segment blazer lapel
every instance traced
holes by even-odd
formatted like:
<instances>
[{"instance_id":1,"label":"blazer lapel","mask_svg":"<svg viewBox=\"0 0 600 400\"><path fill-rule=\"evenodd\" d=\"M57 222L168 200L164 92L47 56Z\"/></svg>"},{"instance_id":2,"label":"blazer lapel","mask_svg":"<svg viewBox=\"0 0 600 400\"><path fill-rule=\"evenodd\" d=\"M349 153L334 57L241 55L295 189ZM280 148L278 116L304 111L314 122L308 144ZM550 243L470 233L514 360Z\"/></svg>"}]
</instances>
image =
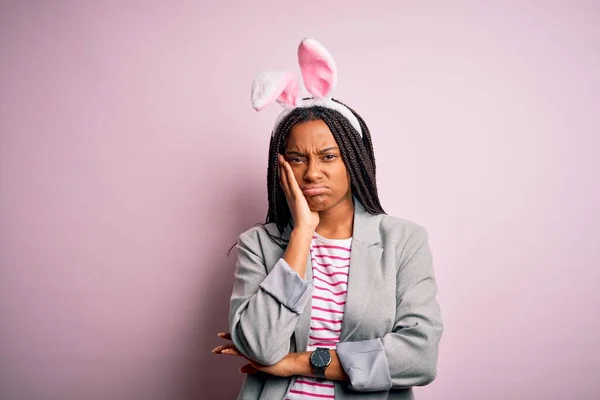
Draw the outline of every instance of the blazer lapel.
<instances>
[{"instance_id":1,"label":"blazer lapel","mask_svg":"<svg viewBox=\"0 0 600 400\"><path fill-rule=\"evenodd\" d=\"M355 212L353 230L353 237L351 249L351 256L348 281L348 289L345 308L340 337L340 341L347 341L361 324L362 316L366 309L373 289L373 280L370 275L377 266L381 257L382 249L379 245L379 237L377 229L376 218L366 211L359 200L355 198Z\"/></svg>"}]
</instances>

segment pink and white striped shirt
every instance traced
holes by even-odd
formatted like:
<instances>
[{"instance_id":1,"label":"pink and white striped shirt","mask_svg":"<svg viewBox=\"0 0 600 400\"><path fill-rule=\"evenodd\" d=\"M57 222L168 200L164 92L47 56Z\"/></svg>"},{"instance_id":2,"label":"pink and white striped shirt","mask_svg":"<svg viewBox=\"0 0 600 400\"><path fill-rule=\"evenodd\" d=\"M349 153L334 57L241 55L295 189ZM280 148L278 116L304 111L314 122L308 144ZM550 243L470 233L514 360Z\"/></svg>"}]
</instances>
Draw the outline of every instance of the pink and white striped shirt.
<instances>
[{"instance_id":1,"label":"pink and white striped shirt","mask_svg":"<svg viewBox=\"0 0 600 400\"><path fill-rule=\"evenodd\" d=\"M339 341L346 300L352 238L344 239L330 239L322 237L315 232L311 244L312 273L314 289L312 299L311 321L307 346L307 351L311 351L319 347L334 349ZM286 400L329 399L334 399L334 383L330 381L323 381L308 377L296 377L285 398Z\"/></svg>"}]
</instances>

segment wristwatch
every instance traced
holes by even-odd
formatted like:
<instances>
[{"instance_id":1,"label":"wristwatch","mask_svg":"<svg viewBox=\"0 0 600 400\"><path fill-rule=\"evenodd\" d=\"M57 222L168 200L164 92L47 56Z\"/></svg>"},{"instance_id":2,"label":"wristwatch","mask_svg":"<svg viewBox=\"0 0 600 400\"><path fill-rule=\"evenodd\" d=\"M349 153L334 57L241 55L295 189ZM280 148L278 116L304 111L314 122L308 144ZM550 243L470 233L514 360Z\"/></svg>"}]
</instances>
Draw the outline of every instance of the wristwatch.
<instances>
[{"instance_id":1,"label":"wristwatch","mask_svg":"<svg viewBox=\"0 0 600 400\"><path fill-rule=\"evenodd\" d=\"M310 354L310 362L312 370L316 378L325 379L325 371L327 367L331 362L331 356L328 348L318 347Z\"/></svg>"}]
</instances>

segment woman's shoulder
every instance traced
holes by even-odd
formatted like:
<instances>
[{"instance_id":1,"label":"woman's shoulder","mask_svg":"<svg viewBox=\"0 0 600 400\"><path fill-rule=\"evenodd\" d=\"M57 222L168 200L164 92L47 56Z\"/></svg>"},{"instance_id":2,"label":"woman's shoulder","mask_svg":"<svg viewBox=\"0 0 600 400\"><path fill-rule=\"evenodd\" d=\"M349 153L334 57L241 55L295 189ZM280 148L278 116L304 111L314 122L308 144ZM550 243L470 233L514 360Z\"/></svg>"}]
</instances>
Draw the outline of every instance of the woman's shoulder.
<instances>
[{"instance_id":1,"label":"woman's shoulder","mask_svg":"<svg viewBox=\"0 0 600 400\"><path fill-rule=\"evenodd\" d=\"M379 244L381 247L395 250L397 263L396 265L400 265L404 260L408 259L414 254L421 249L428 250L428 232L424 226L410 219L384 214L379 217Z\"/></svg>"},{"instance_id":2,"label":"woman's shoulder","mask_svg":"<svg viewBox=\"0 0 600 400\"><path fill-rule=\"evenodd\" d=\"M411 219L396 216L387 214L379 214L375 216L381 220L379 222L382 229L387 230L403 230L411 232L414 231L425 231L426 229L423 225Z\"/></svg>"},{"instance_id":3,"label":"woman's shoulder","mask_svg":"<svg viewBox=\"0 0 600 400\"><path fill-rule=\"evenodd\" d=\"M286 231L280 233L275 223L267 223L265 224L258 224L249 228L241 233L238 240L240 242L270 243L273 243L273 240L280 240L284 242L288 240L289 236Z\"/></svg>"},{"instance_id":4,"label":"woman's shoulder","mask_svg":"<svg viewBox=\"0 0 600 400\"><path fill-rule=\"evenodd\" d=\"M428 233L426 228L422 225L410 219L395 216L386 214L381 214L377 216L379 218L380 234L385 239L403 242L412 241L416 241L421 242L427 239Z\"/></svg>"}]
</instances>

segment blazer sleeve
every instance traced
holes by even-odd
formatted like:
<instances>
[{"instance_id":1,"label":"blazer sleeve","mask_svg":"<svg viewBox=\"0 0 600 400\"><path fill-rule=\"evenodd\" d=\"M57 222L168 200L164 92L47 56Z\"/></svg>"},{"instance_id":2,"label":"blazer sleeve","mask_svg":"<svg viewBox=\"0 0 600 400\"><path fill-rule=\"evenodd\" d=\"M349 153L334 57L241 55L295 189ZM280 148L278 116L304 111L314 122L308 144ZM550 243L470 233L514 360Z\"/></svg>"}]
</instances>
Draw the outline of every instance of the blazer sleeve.
<instances>
[{"instance_id":1,"label":"blazer sleeve","mask_svg":"<svg viewBox=\"0 0 600 400\"><path fill-rule=\"evenodd\" d=\"M269 273L264 261L258 240L244 232L239 238L237 246L237 257L233 291L230 299L229 324L232 341L240 352L249 358L263 365L274 365L290 352L290 340L299 317L311 297L313 287L311 283L301 278L287 263L283 258L279 259Z\"/></svg>"},{"instance_id":2,"label":"blazer sleeve","mask_svg":"<svg viewBox=\"0 0 600 400\"><path fill-rule=\"evenodd\" d=\"M343 368L350 378L350 388L357 391L388 390L392 388L404 388L427 385L433 381L437 374L437 365L439 344L443 330L440 306L436 299L437 289L432 262L432 256L428 243L426 230L419 225L410 236L403 251L396 277L396 295L397 301L395 323L392 331L382 338L353 342L339 343L336 349Z\"/></svg>"}]
</instances>

